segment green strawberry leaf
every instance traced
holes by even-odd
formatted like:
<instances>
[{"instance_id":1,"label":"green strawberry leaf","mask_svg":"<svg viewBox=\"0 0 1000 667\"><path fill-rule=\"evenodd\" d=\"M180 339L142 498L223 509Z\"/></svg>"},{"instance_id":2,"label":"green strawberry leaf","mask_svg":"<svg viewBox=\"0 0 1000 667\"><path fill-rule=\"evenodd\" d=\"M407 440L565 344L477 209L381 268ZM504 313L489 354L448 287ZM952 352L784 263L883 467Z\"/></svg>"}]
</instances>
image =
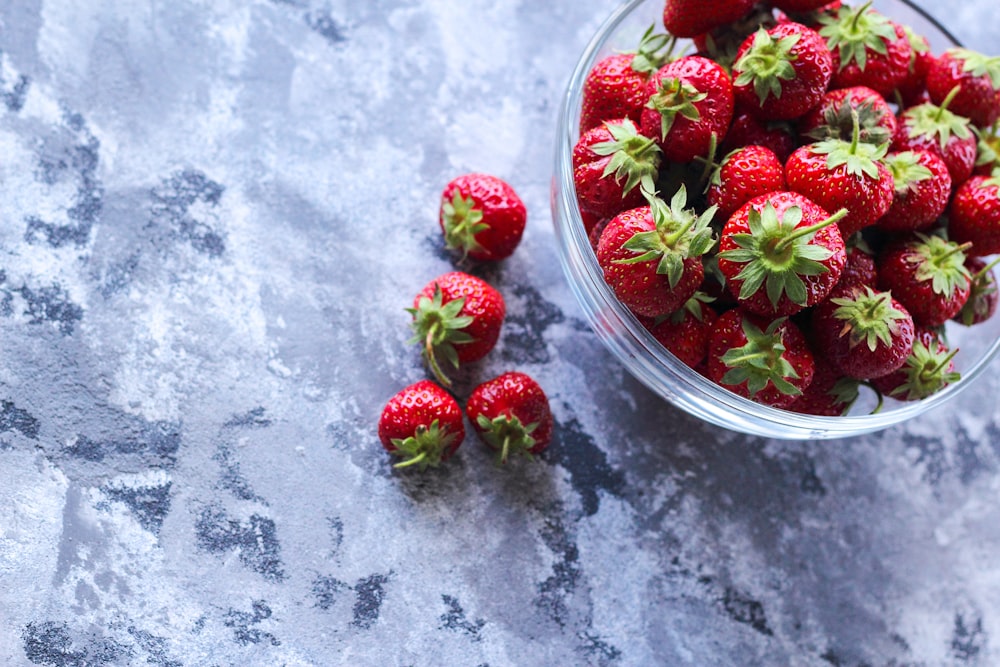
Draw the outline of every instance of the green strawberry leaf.
<instances>
[{"instance_id":1,"label":"green strawberry leaf","mask_svg":"<svg viewBox=\"0 0 1000 667\"><path fill-rule=\"evenodd\" d=\"M848 346L852 347L864 343L870 351L875 351L879 344L888 348L899 331L899 322L908 320L908 314L893 306L891 294L887 292L876 292L870 287L866 286L862 289L857 289L849 296L834 298L830 301L838 306L833 313L834 318L842 322L841 335L850 335Z\"/></svg>"},{"instance_id":2,"label":"green strawberry leaf","mask_svg":"<svg viewBox=\"0 0 1000 667\"><path fill-rule=\"evenodd\" d=\"M856 8L846 5L841 8L836 16L821 17L823 25L819 32L822 37L826 38L828 48L832 51L836 50L839 57L841 71L854 62L862 72L866 68L869 51L885 56L888 52L887 43L894 41L897 37L894 26L889 18L870 7L870 1Z\"/></svg>"},{"instance_id":3,"label":"green strawberry leaf","mask_svg":"<svg viewBox=\"0 0 1000 667\"><path fill-rule=\"evenodd\" d=\"M773 320L763 332L747 318L743 317L742 328L747 340L745 345L727 350L720 359L729 369L721 379L724 384L736 386L746 382L748 393L752 398L769 384L773 384L781 393L788 395L798 395L802 392L788 380L800 377L791 364L784 356L786 349L779 329L788 319L783 317Z\"/></svg>"},{"instance_id":4,"label":"green strawberry leaf","mask_svg":"<svg viewBox=\"0 0 1000 667\"><path fill-rule=\"evenodd\" d=\"M763 105L769 97L781 98L783 81L796 79L796 73L792 63L799 57L792 51L801 38L800 34L789 35L777 40L762 26L755 34L750 47L732 67L735 77L734 86L746 86L752 84L759 101Z\"/></svg>"},{"instance_id":5,"label":"green strawberry leaf","mask_svg":"<svg viewBox=\"0 0 1000 667\"><path fill-rule=\"evenodd\" d=\"M947 49L946 53L963 62L962 71L976 77L983 76L989 77L993 89L1000 89L1000 56L987 56L981 53L964 48Z\"/></svg>"},{"instance_id":6,"label":"green strawberry leaf","mask_svg":"<svg viewBox=\"0 0 1000 667\"><path fill-rule=\"evenodd\" d=\"M678 114L691 121L698 121L701 117L700 113L695 104L706 99L708 95L700 91L689 83L678 78L668 78L661 79L657 90L651 96L645 107L658 111L661 116L661 139L665 139L669 133Z\"/></svg>"}]
</instances>

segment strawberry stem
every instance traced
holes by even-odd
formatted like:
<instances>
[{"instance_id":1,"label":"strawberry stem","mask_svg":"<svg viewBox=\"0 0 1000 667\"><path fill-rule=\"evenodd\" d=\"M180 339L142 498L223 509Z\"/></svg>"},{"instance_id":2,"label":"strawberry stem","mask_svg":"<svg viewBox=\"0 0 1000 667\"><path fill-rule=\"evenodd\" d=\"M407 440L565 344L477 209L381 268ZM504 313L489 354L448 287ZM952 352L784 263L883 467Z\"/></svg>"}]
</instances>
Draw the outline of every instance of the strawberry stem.
<instances>
[{"instance_id":1,"label":"strawberry stem","mask_svg":"<svg viewBox=\"0 0 1000 667\"><path fill-rule=\"evenodd\" d=\"M956 349L952 350L934 366L929 368L925 368L921 371L920 376L921 381L928 382L932 381L947 368L948 364L952 361L959 351L957 347Z\"/></svg>"},{"instance_id":2,"label":"strawberry stem","mask_svg":"<svg viewBox=\"0 0 1000 667\"><path fill-rule=\"evenodd\" d=\"M437 337L441 327L440 322L434 322L428 329L425 339L424 350L427 362L434 376L445 386L451 386L452 382L450 378L444 373L439 364L436 357L435 350Z\"/></svg>"},{"instance_id":3,"label":"strawberry stem","mask_svg":"<svg viewBox=\"0 0 1000 667\"><path fill-rule=\"evenodd\" d=\"M934 118L935 121L940 122L942 119L945 112L959 91L961 86L957 83L950 91L938 107L938 110Z\"/></svg>"},{"instance_id":4,"label":"strawberry stem","mask_svg":"<svg viewBox=\"0 0 1000 667\"><path fill-rule=\"evenodd\" d=\"M419 452L418 455L398 463L393 464L393 468L403 468L418 464L425 460L428 455L426 450Z\"/></svg>"},{"instance_id":5,"label":"strawberry stem","mask_svg":"<svg viewBox=\"0 0 1000 667\"><path fill-rule=\"evenodd\" d=\"M794 231L778 240L774 245L774 249L779 255L798 239L814 233L837 222L845 217L848 213L847 208L842 208L828 218L816 224L796 228Z\"/></svg>"}]
</instances>

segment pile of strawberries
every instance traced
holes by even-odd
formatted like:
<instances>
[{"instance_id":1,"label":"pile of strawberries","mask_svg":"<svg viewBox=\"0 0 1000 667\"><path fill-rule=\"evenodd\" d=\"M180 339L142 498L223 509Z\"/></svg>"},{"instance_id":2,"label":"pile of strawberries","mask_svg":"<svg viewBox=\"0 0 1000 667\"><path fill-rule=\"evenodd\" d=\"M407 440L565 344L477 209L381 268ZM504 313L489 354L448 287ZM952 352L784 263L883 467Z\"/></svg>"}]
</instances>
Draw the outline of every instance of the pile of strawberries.
<instances>
[{"instance_id":1,"label":"pile of strawberries","mask_svg":"<svg viewBox=\"0 0 1000 667\"><path fill-rule=\"evenodd\" d=\"M377 431L384 449L401 459L395 467L436 467L453 455L465 438L463 410L450 390L453 382L447 373L486 357L498 340L507 309L501 293L478 277L457 269L433 279L416 295L411 309L413 336L410 342L420 344L424 359L435 380L423 380L406 387L390 398L382 410ZM447 184L441 196L439 221L446 247L461 254L460 261L496 262L509 257L520 243L527 217L525 204L509 184L490 174L475 173L459 176ZM469 396L464 411L482 441L497 452L498 463L506 463L510 456L521 454L529 458L545 449L551 440L553 420L547 396L535 380L523 372L509 371L476 386Z\"/></svg>"},{"instance_id":2,"label":"pile of strawberries","mask_svg":"<svg viewBox=\"0 0 1000 667\"><path fill-rule=\"evenodd\" d=\"M944 326L950 320L970 327L990 317L996 309L997 287L990 256L1000 252L1000 138L1000 59L957 47L933 55L926 38L871 7L824 0L666 0L663 13L664 35L651 26L632 53L616 53L597 62L584 82L579 138L571 154L579 211L605 279L616 295L675 357L729 390L763 404L807 414L840 415L848 412L862 385L899 400L919 400L958 380ZM691 39L694 53L674 57L680 39Z\"/></svg>"}]
</instances>

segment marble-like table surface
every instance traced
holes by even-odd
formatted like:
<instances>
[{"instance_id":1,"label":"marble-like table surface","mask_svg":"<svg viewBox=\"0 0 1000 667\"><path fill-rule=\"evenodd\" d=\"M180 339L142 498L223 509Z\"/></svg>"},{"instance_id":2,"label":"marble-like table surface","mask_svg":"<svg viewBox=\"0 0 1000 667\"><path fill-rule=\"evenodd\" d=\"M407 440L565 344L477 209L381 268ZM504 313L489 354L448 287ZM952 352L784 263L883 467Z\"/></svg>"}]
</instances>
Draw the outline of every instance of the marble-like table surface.
<instances>
[{"instance_id":1,"label":"marble-like table surface","mask_svg":"<svg viewBox=\"0 0 1000 667\"><path fill-rule=\"evenodd\" d=\"M614 0L173 0L5 0L0 9L0 665L303 665L496 667L546 665L935 666L1000 664L1000 421L994 377L947 408L876 435L836 442L785 442L750 438L703 424L663 402L623 371L586 327L557 262L549 203L555 113L573 62ZM475 169L508 178L529 205L529 225L522 245L508 262L479 271L505 294L510 314L497 350L459 378L459 390L506 369L526 370L548 390L557 422L557 440L540 460L495 468L489 453L471 437L448 465L425 475L394 472L374 433L379 410L391 393L425 375L403 311L420 285L455 266L436 230L437 194L450 177ZM998 53L994 2L921 2L971 48Z\"/></svg>"}]
</instances>

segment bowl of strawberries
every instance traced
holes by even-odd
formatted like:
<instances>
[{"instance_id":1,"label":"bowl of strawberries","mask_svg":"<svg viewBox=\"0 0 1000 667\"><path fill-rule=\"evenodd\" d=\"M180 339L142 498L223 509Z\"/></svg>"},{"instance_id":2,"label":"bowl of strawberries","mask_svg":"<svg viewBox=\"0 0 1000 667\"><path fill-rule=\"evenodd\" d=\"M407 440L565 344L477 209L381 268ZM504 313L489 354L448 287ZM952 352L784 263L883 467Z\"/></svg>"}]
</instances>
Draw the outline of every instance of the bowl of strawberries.
<instances>
[{"instance_id":1,"label":"bowl of strawberries","mask_svg":"<svg viewBox=\"0 0 1000 667\"><path fill-rule=\"evenodd\" d=\"M669 402L713 424L748 434L795 439L828 439L874 432L905 421L952 400L986 371L1000 348L995 267L1000 249L1000 58L967 50L938 22L907 0L878 0L858 4L825 0L629 0L608 18L578 60L560 111L552 203L558 250L567 279L595 333L634 376Z\"/></svg>"}]
</instances>

